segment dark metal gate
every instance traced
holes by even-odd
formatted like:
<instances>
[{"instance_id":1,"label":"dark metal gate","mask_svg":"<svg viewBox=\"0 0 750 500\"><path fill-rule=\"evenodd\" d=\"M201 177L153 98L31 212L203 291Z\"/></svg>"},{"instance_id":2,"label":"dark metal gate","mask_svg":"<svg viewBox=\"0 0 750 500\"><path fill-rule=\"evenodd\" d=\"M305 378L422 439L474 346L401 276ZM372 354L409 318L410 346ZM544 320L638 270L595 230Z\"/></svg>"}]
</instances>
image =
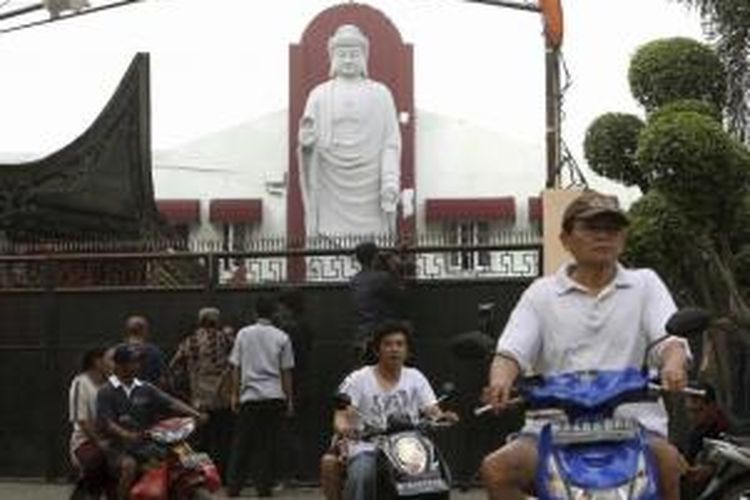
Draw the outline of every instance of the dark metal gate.
<instances>
[{"instance_id":1,"label":"dark metal gate","mask_svg":"<svg viewBox=\"0 0 750 500\"><path fill-rule=\"evenodd\" d=\"M307 320L314 335L307 383L309 404L297 416L305 431L301 461L305 479L317 480L317 459L330 438L330 396L341 378L352 366L350 343L353 321L345 278L354 271L349 245L290 252L266 242L267 247L231 253L192 248L175 251L173 247L122 251L123 246L93 246L81 254L81 247L69 249L26 247L22 255L17 246L0 256L0 371L2 407L0 414L0 476L63 476L68 472L67 444L71 426L67 423L67 391L83 348L119 342L123 321L130 314L144 314L151 322L152 338L170 356L181 338L190 332L199 308L210 304L220 308L225 322L237 328L251 321L250 308L258 294L274 294L289 286L302 287L307 304ZM398 251L405 262L410 262L411 276L405 278L407 309L415 328L417 363L437 388L444 381L455 381L460 393L453 403L461 412L465 421L440 438L458 479L467 480L473 475L483 454L502 440L518 417L472 419L469 412L485 379L485 363L457 360L447 346L453 335L478 328L477 305L490 302L495 303L495 331L501 328L517 298L538 272L542 252L533 234L525 239L461 248L443 244L419 245ZM455 269L453 253L491 252L493 269ZM287 283L284 272L286 259L307 259L308 279L301 283Z\"/></svg>"}]
</instances>

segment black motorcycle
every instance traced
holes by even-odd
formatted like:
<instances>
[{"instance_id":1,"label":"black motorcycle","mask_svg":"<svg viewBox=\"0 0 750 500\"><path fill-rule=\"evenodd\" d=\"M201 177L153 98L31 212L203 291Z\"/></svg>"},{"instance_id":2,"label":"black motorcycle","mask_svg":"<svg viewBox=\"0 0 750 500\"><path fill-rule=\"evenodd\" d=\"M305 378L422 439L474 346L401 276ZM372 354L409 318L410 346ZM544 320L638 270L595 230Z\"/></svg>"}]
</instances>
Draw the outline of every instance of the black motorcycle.
<instances>
[{"instance_id":1,"label":"black motorcycle","mask_svg":"<svg viewBox=\"0 0 750 500\"><path fill-rule=\"evenodd\" d=\"M387 500L403 498L444 500L449 499L452 485L451 473L446 461L431 436L437 431L445 429L455 424L453 419L436 419L424 416L413 418L408 415L398 414L391 414L384 423L371 421L355 407L351 405L351 401L344 393L336 396L338 408L351 407L360 416L363 426L356 438L373 444L377 454L377 500ZM447 394L438 399L438 402L446 398Z\"/></svg>"},{"instance_id":2,"label":"black motorcycle","mask_svg":"<svg viewBox=\"0 0 750 500\"><path fill-rule=\"evenodd\" d=\"M704 438L702 447L697 460L699 464L710 466L713 472L710 479L696 496L697 500L750 500L750 436L734 436L727 434L723 434L716 438ZM710 317L708 312L699 308L689 308L680 311L671 318L665 327L670 334L694 337L701 335L709 327Z\"/></svg>"},{"instance_id":3,"label":"black motorcycle","mask_svg":"<svg viewBox=\"0 0 750 500\"><path fill-rule=\"evenodd\" d=\"M698 497L699 500L719 499L724 500L750 500L750 437L734 437L725 435L718 439L704 439L704 443L701 460L702 464L710 464L713 468L714 474Z\"/></svg>"},{"instance_id":4,"label":"black motorcycle","mask_svg":"<svg viewBox=\"0 0 750 500\"><path fill-rule=\"evenodd\" d=\"M403 415L390 415L385 428L367 427L361 436L362 440L374 443L378 456L378 499L410 498L431 499L446 499L450 498L451 476L447 463L431 437L434 431L451 426L451 422L421 418L415 421Z\"/></svg>"}]
</instances>

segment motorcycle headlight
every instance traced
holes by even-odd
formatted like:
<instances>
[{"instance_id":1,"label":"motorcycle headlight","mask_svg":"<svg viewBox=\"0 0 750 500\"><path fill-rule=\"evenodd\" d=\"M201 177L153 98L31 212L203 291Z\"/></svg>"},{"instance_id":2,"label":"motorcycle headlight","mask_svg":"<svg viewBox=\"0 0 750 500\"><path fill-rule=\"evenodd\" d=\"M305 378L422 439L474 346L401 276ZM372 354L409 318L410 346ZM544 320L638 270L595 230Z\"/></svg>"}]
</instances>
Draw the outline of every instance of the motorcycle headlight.
<instances>
[{"instance_id":1,"label":"motorcycle headlight","mask_svg":"<svg viewBox=\"0 0 750 500\"><path fill-rule=\"evenodd\" d=\"M629 500L630 484L620 486L622 487L600 490L585 490L575 487L571 487L571 499L576 500Z\"/></svg>"},{"instance_id":2,"label":"motorcycle headlight","mask_svg":"<svg viewBox=\"0 0 750 500\"><path fill-rule=\"evenodd\" d=\"M624 485L616 488L596 490L589 490L571 485L566 485L561 475L555 459L551 454L548 461L548 490L551 497L555 499L566 500L628 500L630 491L630 483Z\"/></svg>"},{"instance_id":3,"label":"motorcycle headlight","mask_svg":"<svg viewBox=\"0 0 750 500\"><path fill-rule=\"evenodd\" d=\"M148 431L151 438L160 443L169 444L184 440L195 430L195 424L191 421L187 421L176 428L156 426Z\"/></svg>"},{"instance_id":4,"label":"motorcycle headlight","mask_svg":"<svg viewBox=\"0 0 750 500\"><path fill-rule=\"evenodd\" d=\"M627 500L632 498L637 499L647 493L650 485L649 478L646 468L645 456L641 453L639 457L636 473L632 480L625 484L618 487L598 490L586 490L573 486L570 489L570 496L572 500Z\"/></svg>"},{"instance_id":5,"label":"motorcycle headlight","mask_svg":"<svg viewBox=\"0 0 750 500\"><path fill-rule=\"evenodd\" d=\"M414 475L422 473L426 470L428 461L428 451L420 440L411 436L405 436L395 440L393 447L393 452L400 466L408 473Z\"/></svg>"}]
</instances>

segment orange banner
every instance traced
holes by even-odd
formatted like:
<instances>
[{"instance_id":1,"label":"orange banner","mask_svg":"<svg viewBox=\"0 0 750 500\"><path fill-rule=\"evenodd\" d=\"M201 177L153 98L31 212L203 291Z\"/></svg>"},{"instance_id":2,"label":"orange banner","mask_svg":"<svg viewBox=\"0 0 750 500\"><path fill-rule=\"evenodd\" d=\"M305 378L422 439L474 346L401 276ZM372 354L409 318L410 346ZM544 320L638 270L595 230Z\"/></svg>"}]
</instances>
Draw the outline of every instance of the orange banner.
<instances>
[{"instance_id":1,"label":"orange banner","mask_svg":"<svg viewBox=\"0 0 750 500\"><path fill-rule=\"evenodd\" d=\"M544 27L545 35L549 44L554 48L558 48L562 45L563 37L563 16L561 0L539 0L539 2L544 22Z\"/></svg>"}]
</instances>

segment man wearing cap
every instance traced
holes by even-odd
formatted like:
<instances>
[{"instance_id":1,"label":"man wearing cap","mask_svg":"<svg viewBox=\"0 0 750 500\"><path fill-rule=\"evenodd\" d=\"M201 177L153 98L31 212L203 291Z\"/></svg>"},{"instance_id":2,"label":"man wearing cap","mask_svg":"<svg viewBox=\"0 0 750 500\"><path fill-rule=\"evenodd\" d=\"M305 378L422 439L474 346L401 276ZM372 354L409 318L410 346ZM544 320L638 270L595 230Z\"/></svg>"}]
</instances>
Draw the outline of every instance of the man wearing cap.
<instances>
[{"instance_id":1,"label":"man wearing cap","mask_svg":"<svg viewBox=\"0 0 750 500\"><path fill-rule=\"evenodd\" d=\"M389 89L383 84L367 77L368 39L357 26L348 24L339 27L328 41L331 79L316 86L309 94L298 129L298 156L300 171L300 186L304 205L306 230L309 235L329 234L385 234L395 232L397 203L399 198L401 137L393 98Z\"/></svg>"},{"instance_id":2,"label":"man wearing cap","mask_svg":"<svg viewBox=\"0 0 750 500\"><path fill-rule=\"evenodd\" d=\"M108 381L99 391L97 397L97 419L103 435L111 440L111 445L107 452L109 465L119 477L117 492L118 498L123 499L129 498L129 490L137 475L139 463L149 458L150 447L144 436L144 432L162 416L168 414L184 415L194 417L201 423L206 420L205 415L176 399L171 397L150 383L144 382L136 377L139 367L138 355L133 347L126 344L121 344L115 348L113 356L114 370Z\"/></svg>"},{"instance_id":3,"label":"man wearing cap","mask_svg":"<svg viewBox=\"0 0 750 500\"><path fill-rule=\"evenodd\" d=\"M626 214L619 208L616 198L588 190L571 202L564 212L560 237L563 245L573 258L553 275L537 279L524 293L512 313L498 342L484 398L497 409L506 408L513 383L520 374L547 375L581 370L602 369L618 370L642 365L648 347L653 345L651 360L659 367L662 384L669 390L680 390L687 384L686 365L690 354L685 340L667 335L664 326L676 307L665 285L653 271L648 269L627 269L617 262L625 243ZM485 458L481 468L482 479L491 499L525 498L521 492L531 490L537 462L536 436L541 427L539 421L527 421L519 437ZM650 433L650 444L660 470L661 498L675 500L679 498L679 477L682 471L678 452L667 440L667 416L663 402L636 403L621 405L614 415L624 418L636 418Z\"/></svg>"}]
</instances>

